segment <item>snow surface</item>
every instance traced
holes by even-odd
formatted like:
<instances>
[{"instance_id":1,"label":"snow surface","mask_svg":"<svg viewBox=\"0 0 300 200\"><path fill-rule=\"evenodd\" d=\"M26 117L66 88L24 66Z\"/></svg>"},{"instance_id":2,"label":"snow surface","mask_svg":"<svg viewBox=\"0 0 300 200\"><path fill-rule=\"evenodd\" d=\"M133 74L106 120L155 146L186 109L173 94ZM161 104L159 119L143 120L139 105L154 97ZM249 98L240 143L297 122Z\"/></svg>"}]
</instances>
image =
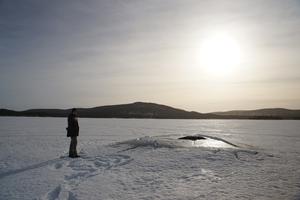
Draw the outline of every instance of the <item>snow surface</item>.
<instances>
[{"instance_id":1,"label":"snow surface","mask_svg":"<svg viewBox=\"0 0 300 200\"><path fill-rule=\"evenodd\" d=\"M69 142L65 132L66 118L30 118L0 117L0 200L17 199L23 200L32 199L50 200L59 199L65 199L70 200L105 199L300 199L300 121L244 120L164 120L142 119L79 119L80 129L80 136L78 140L78 147L81 157L76 159L67 158ZM179 140L177 138L188 135L196 135L205 136L205 140L192 141L186 140Z\"/></svg>"}]
</instances>

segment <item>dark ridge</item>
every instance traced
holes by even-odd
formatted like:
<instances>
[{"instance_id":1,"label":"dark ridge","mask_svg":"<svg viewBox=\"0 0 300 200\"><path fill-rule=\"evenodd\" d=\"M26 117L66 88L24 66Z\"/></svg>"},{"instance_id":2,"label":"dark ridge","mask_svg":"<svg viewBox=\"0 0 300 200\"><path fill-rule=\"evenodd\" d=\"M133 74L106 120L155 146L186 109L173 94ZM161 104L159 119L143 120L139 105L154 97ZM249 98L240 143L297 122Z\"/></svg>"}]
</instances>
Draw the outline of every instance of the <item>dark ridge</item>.
<instances>
[{"instance_id":1,"label":"dark ridge","mask_svg":"<svg viewBox=\"0 0 300 200\"><path fill-rule=\"evenodd\" d=\"M136 103L129 104L113 105L97 107L86 109L79 109L78 111L81 117L109 118L148 118L169 119L203 119L209 117L214 117L214 114L203 114L195 112L191 112L163 105L153 103L135 102Z\"/></svg>"},{"instance_id":2,"label":"dark ridge","mask_svg":"<svg viewBox=\"0 0 300 200\"><path fill-rule=\"evenodd\" d=\"M19 112L11 110L5 109L0 109L0 116L19 116Z\"/></svg>"},{"instance_id":3,"label":"dark ridge","mask_svg":"<svg viewBox=\"0 0 300 200\"><path fill-rule=\"evenodd\" d=\"M169 119L201 119L214 118L218 117L214 114L204 114L196 112L191 112L163 105L152 103L137 102L129 104L112 105L89 108L79 108L77 109L79 117L88 118L146 118ZM71 109L33 109L22 111L13 111L1 109L4 111L0 111L0 116L19 116L42 117L67 117Z\"/></svg>"},{"instance_id":4,"label":"dark ridge","mask_svg":"<svg viewBox=\"0 0 300 200\"><path fill-rule=\"evenodd\" d=\"M300 110L292 110L281 108L266 108L266 109L246 110L237 110L222 112L214 112L213 114L220 116L229 117L227 118L241 117L251 119L300 119Z\"/></svg>"},{"instance_id":5,"label":"dark ridge","mask_svg":"<svg viewBox=\"0 0 300 200\"><path fill-rule=\"evenodd\" d=\"M89 108L77 108L79 117L90 118L145 118L168 119L273 119L300 119L300 110L291 110L279 108L270 109L250 110L240 110L224 112L206 113L201 113L193 111L188 111L164 105L152 103L138 102L128 104L112 105ZM0 116L18 116L41 117L67 117L71 109L31 109L23 111L16 111L5 109L0 109Z\"/></svg>"}]
</instances>

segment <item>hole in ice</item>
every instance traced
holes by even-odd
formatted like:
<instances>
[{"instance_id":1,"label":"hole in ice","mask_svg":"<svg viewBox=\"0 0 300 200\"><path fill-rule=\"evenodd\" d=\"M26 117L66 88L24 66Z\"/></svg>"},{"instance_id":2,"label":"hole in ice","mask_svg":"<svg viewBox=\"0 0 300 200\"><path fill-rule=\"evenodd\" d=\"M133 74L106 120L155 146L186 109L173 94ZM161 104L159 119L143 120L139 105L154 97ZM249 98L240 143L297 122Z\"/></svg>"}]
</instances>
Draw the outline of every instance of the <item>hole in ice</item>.
<instances>
[{"instance_id":1,"label":"hole in ice","mask_svg":"<svg viewBox=\"0 0 300 200\"><path fill-rule=\"evenodd\" d=\"M186 136L184 137L177 138L179 139L186 140L190 140L194 141L198 140L202 140L207 139L205 137L201 136Z\"/></svg>"},{"instance_id":2,"label":"hole in ice","mask_svg":"<svg viewBox=\"0 0 300 200\"><path fill-rule=\"evenodd\" d=\"M204 147L221 148L232 148L237 147L236 145L225 140L221 138L209 136L199 135L189 135L191 136L186 136L178 138L178 139L183 140L188 140L190 141L190 145L194 147Z\"/></svg>"}]
</instances>

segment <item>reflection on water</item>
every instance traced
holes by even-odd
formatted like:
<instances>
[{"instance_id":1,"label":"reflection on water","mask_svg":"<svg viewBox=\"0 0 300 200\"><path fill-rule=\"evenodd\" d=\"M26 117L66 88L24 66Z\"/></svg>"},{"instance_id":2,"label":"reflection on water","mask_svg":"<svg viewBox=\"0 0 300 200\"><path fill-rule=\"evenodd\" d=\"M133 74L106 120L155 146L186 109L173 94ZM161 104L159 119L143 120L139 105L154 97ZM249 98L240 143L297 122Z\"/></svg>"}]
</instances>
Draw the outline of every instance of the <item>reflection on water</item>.
<instances>
[{"instance_id":1,"label":"reflection on water","mask_svg":"<svg viewBox=\"0 0 300 200\"><path fill-rule=\"evenodd\" d=\"M192 142L192 146L199 147L204 147L221 148L233 148L235 147L231 145L220 140L213 139L211 138L207 138L202 140L190 141Z\"/></svg>"}]
</instances>

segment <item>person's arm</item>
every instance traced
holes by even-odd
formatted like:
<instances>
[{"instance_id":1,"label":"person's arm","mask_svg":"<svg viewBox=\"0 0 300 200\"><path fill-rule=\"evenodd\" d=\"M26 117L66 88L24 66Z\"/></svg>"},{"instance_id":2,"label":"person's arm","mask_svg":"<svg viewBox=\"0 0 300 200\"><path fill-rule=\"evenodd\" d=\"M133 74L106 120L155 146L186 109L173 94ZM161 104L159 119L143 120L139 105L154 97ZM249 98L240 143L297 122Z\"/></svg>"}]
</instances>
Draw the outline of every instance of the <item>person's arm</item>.
<instances>
[{"instance_id":1,"label":"person's arm","mask_svg":"<svg viewBox=\"0 0 300 200\"><path fill-rule=\"evenodd\" d=\"M69 130L73 130L74 128L74 117L71 115L69 115L68 118L68 126Z\"/></svg>"},{"instance_id":2,"label":"person's arm","mask_svg":"<svg viewBox=\"0 0 300 200\"><path fill-rule=\"evenodd\" d=\"M77 118L75 119L74 117L74 127L76 131L79 131L79 126Z\"/></svg>"}]
</instances>

